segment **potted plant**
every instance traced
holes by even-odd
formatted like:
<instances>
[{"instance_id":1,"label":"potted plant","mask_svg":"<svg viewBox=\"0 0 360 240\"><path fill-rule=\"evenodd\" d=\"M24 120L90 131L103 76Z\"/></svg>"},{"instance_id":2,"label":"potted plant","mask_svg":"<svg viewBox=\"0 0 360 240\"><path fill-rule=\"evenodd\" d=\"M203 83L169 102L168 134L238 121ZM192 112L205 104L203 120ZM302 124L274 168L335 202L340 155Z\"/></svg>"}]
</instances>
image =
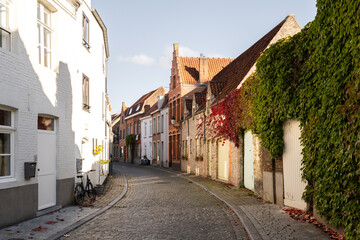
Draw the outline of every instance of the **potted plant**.
<instances>
[{"instance_id":1,"label":"potted plant","mask_svg":"<svg viewBox=\"0 0 360 240\"><path fill-rule=\"evenodd\" d=\"M99 159L99 160L95 162L98 164L99 168L98 174L99 172L98 179L98 184L96 184L94 188L95 188L96 194L99 195L103 194L103 186L104 185L100 184L101 180L101 177L106 175L107 176L109 174L104 173L104 165L108 164L110 161L111 160L107 160ZM99 155L102 151L103 149L102 145L98 145L94 150L94 155Z\"/></svg>"}]
</instances>

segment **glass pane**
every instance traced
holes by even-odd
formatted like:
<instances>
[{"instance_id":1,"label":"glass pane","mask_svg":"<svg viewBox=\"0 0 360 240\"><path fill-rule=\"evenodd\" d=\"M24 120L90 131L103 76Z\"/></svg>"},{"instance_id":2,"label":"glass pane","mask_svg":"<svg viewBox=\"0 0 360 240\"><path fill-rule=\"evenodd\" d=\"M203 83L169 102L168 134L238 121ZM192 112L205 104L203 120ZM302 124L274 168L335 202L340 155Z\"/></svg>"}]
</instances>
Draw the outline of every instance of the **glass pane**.
<instances>
[{"instance_id":1,"label":"glass pane","mask_svg":"<svg viewBox=\"0 0 360 240\"><path fill-rule=\"evenodd\" d=\"M40 3L38 3L37 6L37 19L40 20L41 20L40 15L41 17L40 10Z\"/></svg>"},{"instance_id":2,"label":"glass pane","mask_svg":"<svg viewBox=\"0 0 360 240\"><path fill-rule=\"evenodd\" d=\"M11 126L11 111L3 110L0 109L0 125L7 126Z\"/></svg>"},{"instance_id":3,"label":"glass pane","mask_svg":"<svg viewBox=\"0 0 360 240\"><path fill-rule=\"evenodd\" d=\"M11 135L6 133L0 133L0 154L10 154L10 147L11 139Z\"/></svg>"},{"instance_id":4,"label":"glass pane","mask_svg":"<svg viewBox=\"0 0 360 240\"><path fill-rule=\"evenodd\" d=\"M49 31L45 29L44 30L44 46L48 48L52 47L51 46L51 35L50 31Z\"/></svg>"},{"instance_id":5,"label":"glass pane","mask_svg":"<svg viewBox=\"0 0 360 240\"><path fill-rule=\"evenodd\" d=\"M52 118L42 116L38 116L38 129L41 130L54 131L54 119Z\"/></svg>"},{"instance_id":6,"label":"glass pane","mask_svg":"<svg viewBox=\"0 0 360 240\"><path fill-rule=\"evenodd\" d=\"M49 27L51 26L50 19L50 12L49 10L44 8L44 21L45 25L49 26Z\"/></svg>"},{"instance_id":7,"label":"glass pane","mask_svg":"<svg viewBox=\"0 0 360 240\"><path fill-rule=\"evenodd\" d=\"M0 26L4 28L8 28L8 22L7 19L8 21L7 13L8 15L7 11L7 8L4 6L0 4Z\"/></svg>"},{"instance_id":8,"label":"glass pane","mask_svg":"<svg viewBox=\"0 0 360 240\"><path fill-rule=\"evenodd\" d=\"M0 47L6 49L6 50L10 50L10 34L7 32L0 29Z\"/></svg>"},{"instance_id":9,"label":"glass pane","mask_svg":"<svg viewBox=\"0 0 360 240\"><path fill-rule=\"evenodd\" d=\"M0 156L0 177L3 176L9 176L10 174L10 161L11 157L9 156Z\"/></svg>"}]
</instances>

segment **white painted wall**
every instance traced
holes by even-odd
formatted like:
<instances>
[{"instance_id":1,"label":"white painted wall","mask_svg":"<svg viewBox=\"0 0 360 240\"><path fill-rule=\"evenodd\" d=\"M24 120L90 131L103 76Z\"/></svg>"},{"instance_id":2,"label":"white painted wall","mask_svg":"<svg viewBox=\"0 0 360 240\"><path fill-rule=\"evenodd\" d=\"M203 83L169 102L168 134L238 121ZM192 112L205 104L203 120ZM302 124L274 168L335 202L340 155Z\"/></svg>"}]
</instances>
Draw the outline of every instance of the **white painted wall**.
<instances>
[{"instance_id":1,"label":"white painted wall","mask_svg":"<svg viewBox=\"0 0 360 240\"><path fill-rule=\"evenodd\" d=\"M0 48L0 106L12 109L15 114L14 169L14 175L9 178L0 178L0 189L9 188L36 183L37 177L24 181L24 162L37 160L37 114L47 114L55 117L58 131L57 140L56 175L57 179L64 179L74 177L76 158L84 158L83 167L85 171L97 167L95 163L100 157L92 155L92 138L98 139L98 144L109 146L109 128L106 138L105 129L106 118L110 118L109 113L102 114L107 107L104 103L106 73L103 69L104 41L102 30L91 12L90 5L91 1L84 2L76 12L66 0L52 0L46 1L54 7L52 14L52 64L51 69L38 64L37 0L0 0L1 3L8 3L9 11L9 28L12 34L12 47L11 51ZM90 114L82 109L82 73L90 78ZM90 50L88 51L82 44L82 17L83 13L90 19ZM81 152L83 139L89 143ZM99 176L94 173L91 180L95 183ZM108 159L108 149L106 149L102 158Z\"/></svg>"},{"instance_id":2,"label":"white painted wall","mask_svg":"<svg viewBox=\"0 0 360 240\"><path fill-rule=\"evenodd\" d=\"M142 153L141 154L141 158L143 158L145 154L149 160L152 161L152 120L151 116L145 116L147 117L140 118L141 124L141 149Z\"/></svg>"},{"instance_id":3,"label":"white painted wall","mask_svg":"<svg viewBox=\"0 0 360 240\"><path fill-rule=\"evenodd\" d=\"M164 144L163 153L163 157L162 162L163 160L162 166L167 167L169 167L169 142L168 144L169 136L169 125L168 118L169 120L168 111L168 106L160 111L160 116L164 116L164 132L161 133L161 142L165 143Z\"/></svg>"}]
</instances>

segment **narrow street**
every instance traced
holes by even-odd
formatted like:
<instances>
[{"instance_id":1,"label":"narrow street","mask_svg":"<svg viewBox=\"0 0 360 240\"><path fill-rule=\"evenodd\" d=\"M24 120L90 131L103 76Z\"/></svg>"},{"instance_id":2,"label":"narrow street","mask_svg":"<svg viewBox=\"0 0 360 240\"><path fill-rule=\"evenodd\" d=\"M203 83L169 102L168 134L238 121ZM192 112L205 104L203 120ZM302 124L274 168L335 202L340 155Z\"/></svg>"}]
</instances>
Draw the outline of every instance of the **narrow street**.
<instances>
[{"instance_id":1,"label":"narrow street","mask_svg":"<svg viewBox=\"0 0 360 240\"><path fill-rule=\"evenodd\" d=\"M248 239L247 234L233 211L232 211L223 203L198 186L191 182L166 172L149 167L132 165L114 165L114 172L120 171L125 174L128 180L129 188L127 193L123 199L118 202L115 206L72 232L61 239Z\"/></svg>"}]
</instances>

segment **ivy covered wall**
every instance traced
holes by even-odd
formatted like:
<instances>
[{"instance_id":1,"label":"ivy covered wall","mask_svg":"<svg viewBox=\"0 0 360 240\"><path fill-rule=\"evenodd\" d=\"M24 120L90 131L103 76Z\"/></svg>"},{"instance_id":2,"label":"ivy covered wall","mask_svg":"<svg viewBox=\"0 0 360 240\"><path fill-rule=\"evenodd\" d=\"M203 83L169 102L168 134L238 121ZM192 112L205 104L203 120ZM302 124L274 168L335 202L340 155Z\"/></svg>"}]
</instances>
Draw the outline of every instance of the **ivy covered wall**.
<instances>
[{"instance_id":1,"label":"ivy covered wall","mask_svg":"<svg viewBox=\"0 0 360 240\"><path fill-rule=\"evenodd\" d=\"M265 51L258 61L256 74L251 78L247 80L248 89L241 91L243 95L250 95L250 116L252 120L252 126L259 135L264 146L269 149L272 156L276 158L282 154L283 148L283 123L289 119L297 119L301 121L302 134L301 139L303 146L303 176L309 183L304 196L315 208L333 224L345 226L346 236L351 239L360 237L360 80L359 76L360 70L359 62L360 56L360 2L347 0L333 1L318 0L317 5L318 11L315 20L307 25L301 32L293 37L282 40L273 45Z\"/></svg>"}]
</instances>

